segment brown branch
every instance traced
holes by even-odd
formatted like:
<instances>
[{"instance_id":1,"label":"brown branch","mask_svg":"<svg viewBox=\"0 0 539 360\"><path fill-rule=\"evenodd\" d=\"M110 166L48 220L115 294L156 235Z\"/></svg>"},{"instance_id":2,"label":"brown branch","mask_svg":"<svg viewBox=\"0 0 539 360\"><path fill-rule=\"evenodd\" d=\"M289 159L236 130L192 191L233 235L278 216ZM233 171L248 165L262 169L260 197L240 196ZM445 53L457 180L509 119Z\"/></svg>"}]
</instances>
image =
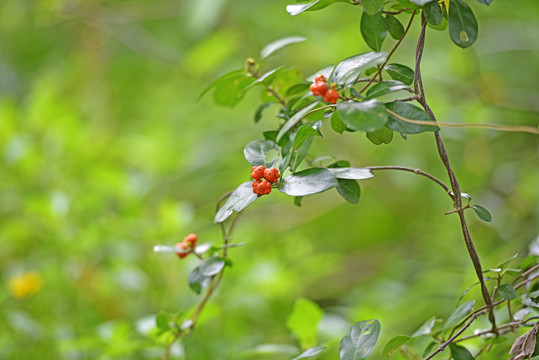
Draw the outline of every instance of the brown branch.
<instances>
[{"instance_id":1,"label":"brown branch","mask_svg":"<svg viewBox=\"0 0 539 360\"><path fill-rule=\"evenodd\" d=\"M407 167L399 166L374 166L370 167L364 167L373 171L382 170L396 170L410 172L426 177L433 181L442 187L449 196L453 198L452 192L447 185L446 185L440 180L432 175L421 170Z\"/></svg>"},{"instance_id":2,"label":"brown branch","mask_svg":"<svg viewBox=\"0 0 539 360\"><path fill-rule=\"evenodd\" d=\"M462 232L466 247L480 284L482 296L488 309L489 315L489 321L491 322L493 332L497 333L493 304L487 287L484 280L482 266L476 249L467 225L462 204L462 200L460 196L453 196L454 207L458 214ZM421 71L421 61L424 49L427 23L423 12L421 18L421 29L416 48L416 59L414 79L414 89L418 97L418 101L432 120L436 123L436 119L431 109L426 101L422 80ZM434 132L435 139L439 155L445 167L449 177L452 189L454 194L461 194L460 185L452 169L445 146L439 132Z\"/></svg>"}]
</instances>

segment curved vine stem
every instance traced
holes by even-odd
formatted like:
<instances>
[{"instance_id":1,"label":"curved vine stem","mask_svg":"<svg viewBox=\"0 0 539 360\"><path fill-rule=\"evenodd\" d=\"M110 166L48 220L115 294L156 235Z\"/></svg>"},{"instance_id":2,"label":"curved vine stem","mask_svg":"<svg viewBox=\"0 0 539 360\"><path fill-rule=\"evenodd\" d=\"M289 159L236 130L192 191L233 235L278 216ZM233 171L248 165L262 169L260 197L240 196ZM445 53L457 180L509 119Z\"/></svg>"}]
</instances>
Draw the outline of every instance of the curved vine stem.
<instances>
[{"instance_id":1,"label":"curved vine stem","mask_svg":"<svg viewBox=\"0 0 539 360\"><path fill-rule=\"evenodd\" d=\"M461 196L454 196L453 199L455 209L459 217L460 225L467 250L474 267L476 274L480 284L482 296L487 307L489 315L489 320L492 325L492 331L497 334L496 320L494 314L494 308L489 291L484 281L482 266L465 218ZM414 82L414 89L418 98L417 100L422 106L426 112L435 123L437 120L426 100L422 81L421 68L421 61L424 49L427 22L423 12L421 18L421 29L416 48L416 52ZM461 194L460 185L452 169L444 143L439 132L434 132L435 140L439 155L449 176L451 186L454 194Z\"/></svg>"}]
</instances>

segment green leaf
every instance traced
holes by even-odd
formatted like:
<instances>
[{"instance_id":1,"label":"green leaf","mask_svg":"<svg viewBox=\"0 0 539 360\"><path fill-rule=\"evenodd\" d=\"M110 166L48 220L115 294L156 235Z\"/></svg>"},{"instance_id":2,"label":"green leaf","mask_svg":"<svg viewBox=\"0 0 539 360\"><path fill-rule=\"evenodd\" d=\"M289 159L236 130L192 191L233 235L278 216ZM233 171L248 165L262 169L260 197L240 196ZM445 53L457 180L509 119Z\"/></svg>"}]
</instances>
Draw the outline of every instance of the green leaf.
<instances>
[{"instance_id":1,"label":"green leaf","mask_svg":"<svg viewBox=\"0 0 539 360\"><path fill-rule=\"evenodd\" d=\"M340 360L358 360L365 359L372 350L376 343L379 335L381 326L378 320L373 319L371 320L358 322L351 327L347 335L343 337L340 343Z\"/></svg>"},{"instance_id":2,"label":"green leaf","mask_svg":"<svg viewBox=\"0 0 539 360\"><path fill-rule=\"evenodd\" d=\"M399 41L404 34L404 27L400 21L394 16L390 14L386 14L385 18L388 31L392 38Z\"/></svg>"},{"instance_id":3,"label":"green leaf","mask_svg":"<svg viewBox=\"0 0 539 360\"><path fill-rule=\"evenodd\" d=\"M321 121L319 121L311 125L304 125L299 128L296 134L293 147L293 150L297 150L298 148L304 144L305 140L309 137L317 136L322 137L322 134L321 134L319 129L321 125Z\"/></svg>"},{"instance_id":4,"label":"green leaf","mask_svg":"<svg viewBox=\"0 0 539 360\"><path fill-rule=\"evenodd\" d=\"M456 325L472 312L475 302L476 301L472 300L461 305L451 314L446 322L441 330L445 330L451 328Z\"/></svg>"},{"instance_id":5,"label":"green leaf","mask_svg":"<svg viewBox=\"0 0 539 360\"><path fill-rule=\"evenodd\" d=\"M258 107L256 111L254 119L255 123L257 123L261 120L263 111L270 106L274 104L273 102L266 102Z\"/></svg>"},{"instance_id":6,"label":"green leaf","mask_svg":"<svg viewBox=\"0 0 539 360\"><path fill-rule=\"evenodd\" d=\"M492 216L489 211L485 208L479 205L473 205L472 207L475 212L480 219L486 222L491 222L492 218Z\"/></svg>"},{"instance_id":7,"label":"green leaf","mask_svg":"<svg viewBox=\"0 0 539 360\"><path fill-rule=\"evenodd\" d=\"M204 288L205 289L208 286L211 279L211 276L207 276L201 273L200 266L195 267L190 273L188 277L189 286L195 293L200 294Z\"/></svg>"},{"instance_id":8,"label":"green leaf","mask_svg":"<svg viewBox=\"0 0 539 360\"><path fill-rule=\"evenodd\" d=\"M308 76L306 80L309 82L314 82L314 78L318 75L322 75L328 79L330 79L331 76L335 67L334 65L329 65L316 72L309 76Z\"/></svg>"},{"instance_id":9,"label":"green leaf","mask_svg":"<svg viewBox=\"0 0 539 360\"><path fill-rule=\"evenodd\" d=\"M233 107L237 105L243 98L250 86L256 79L254 77L239 76L226 82L221 84L215 88L213 96L216 103L221 106L229 107Z\"/></svg>"},{"instance_id":10,"label":"green leaf","mask_svg":"<svg viewBox=\"0 0 539 360\"><path fill-rule=\"evenodd\" d=\"M479 3L489 6L492 2L494 0L478 0Z\"/></svg>"},{"instance_id":11,"label":"green leaf","mask_svg":"<svg viewBox=\"0 0 539 360\"><path fill-rule=\"evenodd\" d=\"M270 159L271 155L276 151L278 155L280 151L278 146L273 141L269 140L254 140L247 144L247 145L244 149L244 155L247 161L253 166L258 166L263 165L267 167L273 166L279 159Z\"/></svg>"},{"instance_id":12,"label":"green leaf","mask_svg":"<svg viewBox=\"0 0 539 360\"><path fill-rule=\"evenodd\" d=\"M204 260L203 260L199 267L200 268L200 272L202 275L211 277L219 273L225 266L225 262L222 258L216 257L211 257Z\"/></svg>"},{"instance_id":13,"label":"green leaf","mask_svg":"<svg viewBox=\"0 0 539 360\"><path fill-rule=\"evenodd\" d=\"M496 267L498 268L502 271L504 271L507 267L512 261L513 260L517 258L519 254L517 252L516 254L507 260L503 262L499 265Z\"/></svg>"},{"instance_id":14,"label":"green leaf","mask_svg":"<svg viewBox=\"0 0 539 360\"><path fill-rule=\"evenodd\" d=\"M338 2L350 2L347 0L319 0L306 4L295 4L286 6L286 11L292 16L297 15L305 11L310 11L319 10Z\"/></svg>"},{"instance_id":15,"label":"green leaf","mask_svg":"<svg viewBox=\"0 0 539 360\"><path fill-rule=\"evenodd\" d=\"M337 179L338 183L337 190L342 197L348 202L354 204L358 203L360 198L360 188L356 180L346 179Z\"/></svg>"},{"instance_id":16,"label":"green leaf","mask_svg":"<svg viewBox=\"0 0 539 360\"><path fill-rule=\"evenodd\" d=\"M383 103L374 99L362 102L348 101L337 103L337 110L342 121L349 127L354 130L370 132L376 131L384 126L388 120L387 114L384 107Z\"/></svg>"},{"instance_id":17,"label":"green leaf","mask_svg":"<svg viewBox=\"0 0 539 360\"><path fill-rule=\"evenodd\" d=\"M332 78L332 82L348 87L353 86L359 77L362 71L379 65L385 62L387 56L387 52L369 52L350 57L339 63L335 69Z\"/></svg>"},{"instance_id":18,"label":"green leaf","mask_svg":"<svg viewBox=\"0 0 539 360\"><path fill-rule=\"evenodd\" d=\"M215 88L227 85L228 83L232 83L240 79L247 77L247 73L244 69L232 71L223 75L215 80L203 90L198 99L202 98L206 93Z\"/></svg>"},{"instance_id":19,"label":"green leaf","mask_svg":"<svg viewBox=\"0 0 539 360\"><path fill-rule=\"evenodd\" d=\"M297 196L295 197L294 198L294 205L299 206L297 207L301 207L301 202L303 198L302 196Z\"/></svg>"},{"instance_id":20,"label":"green leaf","mask_svg":"<svg viewBox=\"0 0 539 360\"><path fill-rule=\"evenodd\" d=\"M425 358L430 354L437 344L437 343L433 341L429 343L423 352L422 357Z\"/></svg>"},{"instance_id":21,"label":"green leaf","mask_svg":"<svg viewBox=\"0 0 539 360\"><path fill-rule=\"evenodd\" d=\"M476 282L467 288L461 295L457 303L458 304L471 289L477 285L481 284L479 283L481 282ZM484 280L485 282L489 281L496 280L495 278L487 277L485 277ZM488 271L483 271L485 272L489 271L487 270Z\"/></svg>"},{"instance_id":22,"label":"green leaf","mask_svg":"<svg viewBox=\"0 0 539 360\"><path fill-rule=\"evenodd\" d=\"M516 291L512 285L508 284L502 284L498 289L498 291L502 298L506 300L512 300L516 298L517 296Z\"/></svg>"},{"instance_id":23,"label":"green leaf","mask_svg":"<svg viewBox=\"0 0 539 360\"><path fill-rule=\"evenodd\" d=\"M280 39L277 40L267 45L261 50L260 55L261 55L261 59L265 59L266 58L275 52L286 46L295 43L303 42L307 39L303 37L293 36L291 37L287 37Z\"/></svg>"},{"instance_id":24,"label":"green leaf","mask_svg":"<svg viewBox=\"0 0 539 360\"><path fill-rule=\"evenodd\" d=\"M326 347L314 347L308 349L298 356L292 359L293 360L297 360L302 359L311 358L315 357L321 353L326 350Z\"/></svg>"},{"instance_id":25,"label":"green leaf","mask_svg":"<svg viewBox=\"0 0 539 360\"><path fill-rule=\"evenodd\" d=\"M449 33L452 41L458 46L462 48L466 48L472 45L476 41L478 33L478 26L477 21L470 7L461 0L450 0L449 5L448 21L449 23Z\"/></svg>"},{"instance_id":26,"label":"green leaf","mask_svg":"<svg viewBox=\"0 0 539 360\"><path fill-rule=\"evenodd\" d=\"M411 338L407 336L397 336L393 338L385 345L383 352L382 350L382 359L386 360L390 358L393 352L401 346L410 340Z\"/></svg>"},{"instance_id":27,"label":"green leaf","mask_svg":"<svg viewBox=\"0 0 539 360\"><path fill-rule=\"evenodd\" d=\"M162 312L157 315L155 320L156 324L156 327L161 330L168 330L170 327L169 322L170 324L170 316L167 314L163 312Z\"/></svg>"},{"instance_id":28,"label":"green leaf","mask_svg":"<svg viewBox=\"0 0 539 360\"><path fill-rule=\"evenodd\" d=\"M215 216L214 223L220 223L226 220L234 211L239 212L243 210L258 198L258 195L254 194L252 188L251 181L242 184L235 189L231 194L226 201L221 207Z\"/></svg>"},{"instance_id":29,"label":"green leaf","mask_svg":"<svg viewBox=\"0 0 539 360\"><path fill-rule=\"evenodd\" d=\"M302 138L304 139L300 139L301 145L295 148L296 145L294 141L294 147L292 150L288 165L290 166L292 172L297 168L305 158L309 150L314 139L314 135L307 135ZM313 129L313 127L319 128L321 124L320 121L313 125L304 125ZM298 137L296 133L296 138Z\"/></svg>"},{"instance_id":30,"label":"green leaf","mask_svg":"<svg viewBox=\"0 0 539 360\"><path fill-rule=\"evenodd\" d=\"M289 88L288 89L285 96L288 98L299 94L303 94L309 90L310 86L310 84L302 83L298 84L296 84L292 86Z\"/></svg>"},{"instance_id":31,"label":"green leaf","mask_svg":"<svg viewBox=\"0 0 539 360\"><path fill-rule=\"evenodd\" d=\"M263 74L247 87L248 88L252 87L256 85L264 85L266 86L270 84L273 80L276 74L281 70L282 70L282 66L277 68L273 69Z\"/></svg>"},{"instance_id":32,"label":"green leaf","mask_svg":"<svg viewBox=\"0 0 539 360\"><path fill-rule=\"evenodd\" d=\"M381 50L383 42L386 36L388 30L388 26L382 14L381 10L376 13L371 15L364 11L361 18L360 27L361 33L366 43L369 47L375 51L379 52Z\"/></svg>"},{"instance_id":33,"label":"green leaf","mask_svg":"<svg viewBox=\"0 0 539 360\"><path fill-rule=\"evenodd\" d=\"M363 0L361 3L365 11L366 12L370 15L374 15L375 14L381 10L385 0Z\"/></svg>"},{"instance_id":34,"label":"green leaf","mask_svg":"<svg viewBox=\"0 0 539 360\"><path fill-rule=\"evenodd\" d=\"M345 167L336 167L327 169L338 179L348 179L361 180L374 177L374 176L370 169L361 168Z\"/></svg>"},{"instance_id":35,"label":"green leaf","mask_svg":"<svg viewBox=\"0 0 539 360\"><path fill-rule=\"evenodd\" d=\"M416 330L412 336L412 338L414 338L425 335L430 335L434 326L436 323L436 319L435 317L431 317L430 319L426 321L423 325L420 326L418 330Z\"/></svg>"},{"instance_id":36,"label":"green leaf","mask_svg":"<svg viewBox=\"0 0 539 360\"><path fill-rule=\"evenodd\" d=\"M443 19L442 9L441 9L440 5L436 0L425 5L423 12L424 11L425 18L430 25L436 26L441 24Z\"/></svg>"},{"instance_id":37,"label":"green leaf","mask_svg":"<svg viewBox=\"0 0 539 360\"><path fill-rule=\"evenodd\" d=\"M411 85L413 83L414 75L414 71L410 68L404 65L400 64L392 63L394 64L389 64L384 67L384 69L389 75L392 79L400 81L407 85Z\"/></svg>"},{"instance_id":38,"label":"green leaf","mask_svg":"<svg viewBox=\"0 0 539 360\"><path fill-rule=\"evenodd\" d=\"M298 339L301 348L309 348L315 346L317 342L317 326L323 315L323 312L318 305L309 299L299 298L294 304L292 312L289 316L286 323L287 327L291 330Z\"/></svg>"},{"instance_id":39,"label":"green leaf","mask_svg":"<svg viewBox=\"0 0 539 360\"><path fill-rule=\"evenodd\" d=\"M411 0L411 2L417 5L422 6L433 1L436 1L434 0Z\"/></svg>"},{"instance_id":40,"label":"green leaf","mask_svg":"<svg viewBox=\"0 0 539 360\"><path fill-rule=\"evenodd\" d=\"M438 131L440 127L436 126L423 125L406 122L389 112L388 120L386 126L394 131L405 134L416 134L427 131ZM385 107L403 118L411 120L432 121L429 115L421 109L415 106L405 102L392 102L385 104Z\"/></svg>"},{"instance_id":41,"label":"green leaf","mask_svg":"<svg viewBox=\"0 0 539 360\"><path fill-rule=\"evenodd\" d=\"M342 122L337 111L332 112L331 121L331 126L333 130L340 134L341 134L346 130L348 129L347 125Z\"/></svg>"},{"instance_id":42,"label":"green leaf","mask_svg":"<svg viewBox=\"0 0 539 360\"><path fill-rule=\"evenodd\" d=\"M393 138L393 131L385 126L380 129L373 132L366 133L366 137L374 144L376 145L387 144L391 143L391 142Z\"/></svg>"},{"instance_id":43,"label":"green leaf","mask_svg":"<svg viewBox=\"0 0 539 360\"><path fill-rule=\"evenodd\" d=\"M471 353L464 347L453 343L452 342L449 346L451 354L453 360L473 360L475 359Z\"/></svg>"},{"instance_id":44,"label":"green leaf","mask_svg":"<svg viewBox=\"0 0 539 360\"><path fill-rule=\"evenodd\" d=\"M285 178L277 184L278 189L285 194L292 196L304 196L319 193L330 189L339 185L336 178L331 171L325 168L311 168L292 174Z\"/></svg>"},{"instance_id":45,"label":"green leaf","mask_svg":"<svg viewBox=\"0 0 539 360\"><path fill-rule=\"evenodd\" d=\"M308 112L312 110L318 105L319 101L317 100L306 106L294 114L282 127L279 132L277 136L277 141L281 141L280 140L283 136L285 134L294 126L304 117L305 117Z\"/></svg>"},{"instance_id":46,"label":"green leaf","mask_svg":"<svg viewBox=\"0 0 539 360\"><path fill-rule=\"evenodd\" d=\"M393 80L394 81L383 81L376 84L369 88L369 89L365 95L366 100L378 97L394 92L401 90L408 89L408 86L402 82Z\"/></svg>"}]
</instances>

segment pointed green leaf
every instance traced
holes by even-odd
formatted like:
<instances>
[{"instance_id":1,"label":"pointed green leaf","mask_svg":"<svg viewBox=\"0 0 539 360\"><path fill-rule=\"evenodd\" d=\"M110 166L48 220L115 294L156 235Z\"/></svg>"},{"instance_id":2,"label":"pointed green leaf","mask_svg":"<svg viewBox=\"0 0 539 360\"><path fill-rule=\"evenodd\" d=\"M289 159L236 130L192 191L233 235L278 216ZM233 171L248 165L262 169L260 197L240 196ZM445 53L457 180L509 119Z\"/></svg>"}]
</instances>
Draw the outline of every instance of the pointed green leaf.
<instances>
[{"instance_id":1,"label":"pointed green leaf","mask_svg":"<svg viewBox=\"0 0 539 360\"><path fill-rule=\"evenodd\" d=\"M365 95L366 100L382 96L396 91L408 89L407 85L400 81L391 80L393 81L383 81L376 84L369 88L369 89Z\"/></svg>"},{"instance_id":2,"label":"pointed green leaf","mask_svg":"<svg viewBox=\"0 0 539 360\"><path fill-rule=\"evenodd\" d=\"M247 73L244 69L238 70L232 71L223 75L215 80L206 87L199 96L199 99L203 97L207 93L211 90L218 87L223 86L229 83L233 83L239 79L247 78Z\"/></svg>"},{"instance_id":3,"label":"pointed green leaf","mask_svg":"<svg viewBox=\"0 0 539 360\"><path fill-rule=\"evenodd\" d=\"M341 134L346 130L348 129L347 125L342 122L337 111L334 111L331 117L331 126L333 130L340 134Z\"/></svg>"},{"instance_id":4,"label":"pointed green leaf","mask_svg":"<svg viewBox=\"0 0 539 360\"><path fill-rule=\"evenodd\" d=\"M234 211L239 212L243 210L258 198L258 195L254 194L252 188L251 181L239 185L231 194L226 201L221 207L215 216L214 223L220 223L226 220Z\"/></svg>"},{"instance_id":5,"label":"pointed green leaf","mask_svg":"<svg viewBox=\"0 0 539 360\"><path fill-rule=\"evenodd\" d=\"M275 41L267 45L260 51L261 59L265 59L266 58L275 52L286 46L295 43L303 42L307 39L303 37L294 36L290 37L286 37Z\"/></svg>"},{"instance_id":6,"label":"pointed green leaf","mask_svg":"<svg viewBox=\"0 0 539 360\"><path fill-rule=\"evenodd\" d=\"M294 114L282 127L279 132L277 136L277 141L279 142L284 135L304 117L305 117L308 112L312 110L318 105L319 101L317 100L306 106Z\"/></svg>"},{"instance_id":7,"label":"pointed green leaf","mask_svg":"<svg viewBox=\"0 0 539 360\"><path fill-rule=\"evenodd\" d=\"M294 334L298 338L301 348L309 348L315 346L317 342L317 326L323 315L323 312L319 306L314 302L305 298L299 298L295 303L292 311L287 320L286 325Z\"/></svg>"},{"instance_id":8,"label":"pointed green leaf","mask_svg":"<svg viewBox=\"0 0 539 360\"><path fill-rule=\"evenodd\" d=\"M380 331L381 326L378 320L373 319L371 320L358 322L351 327L347 335L343 337L340 343L340 360L359 360L366 359L368 355L374 347L377 341Z\"/></svg>"},{"instance_id":9,"label":"pointed green leaf","mask_svg":"<svg viewBox=\"0 0 539 360\"><path fill-rule=\"evenodd\" d=\"M366 11L363 12L360 24L360 28L363 38L368 46L375 51L379 52L381 50L383 42L387 34L388 26L382 14L381 10L376 13L370 16Z\"/></svg>"},{"instance_id":10,"label":"pointed green leaf","mask_svg":"<svg viewBox=\"0 0 539 360\"><path fill-rule=\"evenodd\" d=\"M416 134L427 131L438 131L440 127L436 126L423 125L410 123L403 120L401 118L412 120L433 121L426 112L416 106L403 102L392 102L385 104L385 107L398 115L398 117L390 113L388 115L387 127L396 132L407 134Z\"/></svg>"},{"instance_id":11,"label":"pointed green leaf","mask_svg":"<svg viewBox=\"0 0 539 360\"><path fill-rule=\"evenodd\" d=\"M278 67L267 72L262 75L249 85L246 89L258 85L270 85L273 80L276 74L281 70L282 70L282 67Z\"/></svg>"},{"instance_id":12,"label":"pointed green leaf","mask_svg":"<svg viewBox=\"0 0 539 360\"><path fill-rule=\"evenodd\" d=\"M476 301L472 300L461 305L451 314L446 322L441 330L445 330L451 328L456 325L472 312L475 302Z\"/></svg>"},{"instance_id":13,"label":"pointed green leaf","mask_svg":"<svg viewBox=\"0 0 539 360\"><path fill-rule=\"evenodd\" d=\"M337 84L349 87L354 85L359 77L362 71L379 65L385 62L387 56L387 52L369 52L350 57L339 63L335 69L331 80Z\"/></svg>"},{"instance_id":14,"label":"pointed green leaf","mask_svg":"<svg viewBox=\"0 0 539 360\"><path fill-rule=\"evenodd\" d=\"M167 314L163 312L162 312L157 315L155 320L156 326L158 329L163 330L168 330L170 327L170 316Z\"/></svg>"},{"instance_id":15,"label":"pointed green leaf","mask_svg":"<svg viewBox=\"0 0 539 360\"><path fill-rule=\"evenodd\" d=\"M200 270L200 266L198 266L191 271L188 277L189 286L196 294L200 294L204 288L205 289L208 286L211 279L211 276L207 276L203 274Z\"/></svg>"},{"instance_id":16,"label":"pointed green leaf","mask_svg":"<svg viewBox=\"0 0 539 360\"><path fill-rule=\"evenodd\" d=\"M269 140L254 140L247 144L247 145L244 149L244 155L248 162L253 166L258 166L263 165L267 167L273 166L279 159L270 158L272 154L276 153L279 154L280 150L278 146L273 141Z\"/></svg>"},{"instance_id":17,"label":"pointed green leaf","mask_svg":"<svg viewBox=\"0 0 539 360\"><path fill-rule=\"evenodd\" d=\"M261 120L263 111L270 106L274 104L273 102L267 102L261 105L260 105L256 111L254 119L255 123L257 123Z\"/></svg>"},{"instance_id":18,"label":"pointed green leaf","mask_svg":"<svg viewBox=\"0 0 539 360\"><path fill-rule=\"evenodd\" d=\"M496 267L498 268L502 270L502 271L506 269L507 267L512 261L513 260L517 258L519 254L517 253L509 259L505 261Z\"/></svg>"},{"instance_id":19,"label":"pointed green leaf","mask_svg":"<svg viewBox=\"0 0 539 360\"><path fill-rule=\"evenodd\" d=\"M430 335L434 326L436 323L436 319L435 317L431 317L431 318L421 325L418 330L416 330L412 336L412 338L414 338L425 335Z\"/></svg>"},{"instance_id":20,"label":"pointed green leaf","mask_svg":"<svg viewBox=\"0 0 539 360\"><path fill-rule=\"evenodd\" d=\"M485 208L479 205L473 205L472 207L475 212L480 219L486 222L491 222L492 218L492 216L489 211Z\"/></svg>"},{"instance_id":21,"label":"pointed green leaf","mask_svg":"<svg viewBox=\"0 0 539 360\"><path fill-rule=\"evenodd\" d=\"M424 10L424 12L425 18L430 25L436 26L441 24L443 19L442 9L441 9L440 5L436 0L425 5Z\"/></svg>"},{"instance_id":22,"label":"pointed green leaf","mask_svg":"<svg viewBox=\"0 0 539 360\"><path fill-rule=\"evenodd\" d=\"M200 269L200 273L205 276L213 276L219 273L225 266L225 262L222 258L216 257L211 257L204 260L203 260L199 267Z\"/></svg>"},{"instance_id":23,"label":"pointed green leaf","mask_svg":"<svg viewBox=\"0 0 539 360\"><path fill-rule=\"evenodd\" d=\"M471 46L476 41L478 33L478 26L477 21L470 7L466 3L461 0L450 0L449 5L448 21L449 23L449 33L452 41L459 47L464 48Z\"/></svg>"},{"instance_id":24,"label":"pointed green leaf","mask_svg":"<svg viewBox=\"0 0 539 360\"><path fill-rule=\"evenodd\" d=\"M314 347L308 349L298 356L292 359L293 360L298 360L302 359L311 358L315 357L321 353L326 350L326 347Z\"/></svg>"},{"instance_id":25,"label":"pointed green leaf","mask_svg":"<svg viewBox=\"0 0 539 360\"><path fill-rule=\"evenodd\" d=\"M390 358L394 351L407 342L411 339L410 337L406 336L397 336L393 338L385 345L383 352L382 350L382 359L386 360Z\"/></svg>"},{"instance_id":26,"label":"pointed green leaf","mask_svg":"<svg viewBox=\"0 0 539 360\"><path fill-rule=\"evenodd\" d=\"M341 179L348 179L361 180L374 177L372 170L363 168L343 167L337 167L333 168L327 168L336 178Z\"/></svg>"},{"instance_id":27,"label":"pointed green leaf","mask_svg":"<svg viewBox=\"0 0 539 360\"><path fill-rule=\"evenodd\" d=\"M391 142L393 138L393 131L385 126L380 129L373 132L366 133L366 137L374 144L376 145L387 144L391 143Z\"/></svg>"},{"instance_id":28,"label":"pointed green leaf","mask_svg":"<svg viewBox=\"0 0 539 360\"><path fill-rule=\"evenodd\" d=\"M310 168L290 175L279 182L277 186L280 191L291 196L304 196L319 193L330 189L339 185L336 178L327 168Z\"/></svg>"},{"instance_id":29,"label":"pointed green leaf","mask_svg":"<svg viewBox=\"0 0 539 360\"><path fill-rule=\"evenodd\" d=\"M498 289L498 291L502 298L506 300L512 300L516 298L517 296L516 291L512 285L508 284L502 284Z\"/></svg>"},{"instance_id":30,"label":"pointed green leaf","mask_svg":"<svg viewBox=\"0 0 539 360\"><path fill-rule=\"evenodd\" d=\"M287 5L286 8L287 12L292 16L297 15L305 11L310 11L319 10L338 2L344 2L351 3L347 0L317 0L307 4L297 4Z\"/></svg>"},{"instance_id":31,"label":"pointed green leaf","mask_svg":"<svg viewBox=\"0 0 539 360\"><path fill-rule=\"evenodd\" d=\"M394 64L389 64L384 67L384 69L389 75L392 79L400 81L407 85L411 85L413 81L414 77L414 71L410 68L404 65L393 63Z\"/></svg>"},{"instance_id":32,"label":"pointed green leaf","mask_svg":"<svg viewBox=\"0 0 539 360\"><path fill-rule=\"evenodd\" d=\"M386 14L385 18L389 34L396 40L399 40L404 34L404 27L400 21L394 16L390 14Z\"/></svg>"},{"instance_id":33,"label":"pointed green leaf","mask_svg":"<svg viewBox=\"0 0 539 360\"><path fill-rule=\"evenodd\" d=\"M417 5L422 6L428 3L435 1L436 0L411 0L411 2L416 4Z\"/></svg>"},{"instance_id":34,"label":"pointed green leaf","mask_svg":"<svg viewBox=\"0 0 539 360\"><path fill-rule=\"evenodd\" d=\"M489 6L492 2L494 0L478 0L479 3Z\"/></svg>"},{"instance_id":35,"label":"pointed green leaf","mask_svg":"<svg viewBox=\"0 0 539 360\"><path fill-rule=\"evenodd\" d=\"M374 99L362 102L348 101L337 103L337 110L342 121L349 127L354 130L370 132L376 131L384 126L388 120L387 114L384 107L383 103L377 100Z\"/></svg>"},{"instance_id":36,"label":"pointed green leaf","mask_svg":"<svg viewBox=\"0 0 539 360\"><path fill-rule=\"evenodd\" d=\"M370 15L374 15L375 14L382 9L383 3L384 5L385 0L363 0L361 3L365 11L366 12Z\"/></svg>"},{"instance_id":37,"label":"pointed green leaf","mask_svg":"<svg viewBox=\"0 0 539 360\"><path fill-rule=\"evenodd\" d=\"M337 190L342 197L348 202L354 204L359 202L360 196L360 188L356 180L344 179L337 179L338 183Z\"/></svg>"},{"instance_id":38,"label":"pointed green leaf","mask_svg":"<svg viewBox=\"0 0 539 360\"><path fill-rule=\"evenodd\" d=\"M452 342L449 346L451 354L453 360L473 360L475 359L471 353L464 347L453 343Z\"/></svg>"},{"instance_id":39,"label":"pointed green leaf","mask_svg":"<svg viewBox=\"0 0 539 360\"><path fill-rule=\"evenodd\" d=\"M304 125L299 128L296 134L295 140L294 141L293 150L297 150L304 143L307 138L313 136L317 136L322 137L322 134L321 134L319 129L321 125L321 121L319 121L311 125Z\"/></svg>"}]
</instances>

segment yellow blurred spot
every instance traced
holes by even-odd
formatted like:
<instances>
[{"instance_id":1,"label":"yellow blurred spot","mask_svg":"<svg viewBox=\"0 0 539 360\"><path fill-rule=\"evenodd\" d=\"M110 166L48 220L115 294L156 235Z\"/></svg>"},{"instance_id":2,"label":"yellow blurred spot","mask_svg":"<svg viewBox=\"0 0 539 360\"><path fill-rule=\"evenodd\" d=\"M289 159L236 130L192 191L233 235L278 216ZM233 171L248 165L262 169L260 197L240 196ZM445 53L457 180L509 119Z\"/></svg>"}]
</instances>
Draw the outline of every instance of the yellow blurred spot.
<instances>
[{"instance_id":1,"label":"yellow blurred spot","mask_svg":"<svg viewBox=\"0 0 539 360\"><path fill-rule=\"evenodd\" d=\"M43 285L42 277L39 273L33 272L27 272L11 278L8 281L8 287L11 294L16 298L25 298L33 295L40 291Z\"/></svg>"}]
</instances>

